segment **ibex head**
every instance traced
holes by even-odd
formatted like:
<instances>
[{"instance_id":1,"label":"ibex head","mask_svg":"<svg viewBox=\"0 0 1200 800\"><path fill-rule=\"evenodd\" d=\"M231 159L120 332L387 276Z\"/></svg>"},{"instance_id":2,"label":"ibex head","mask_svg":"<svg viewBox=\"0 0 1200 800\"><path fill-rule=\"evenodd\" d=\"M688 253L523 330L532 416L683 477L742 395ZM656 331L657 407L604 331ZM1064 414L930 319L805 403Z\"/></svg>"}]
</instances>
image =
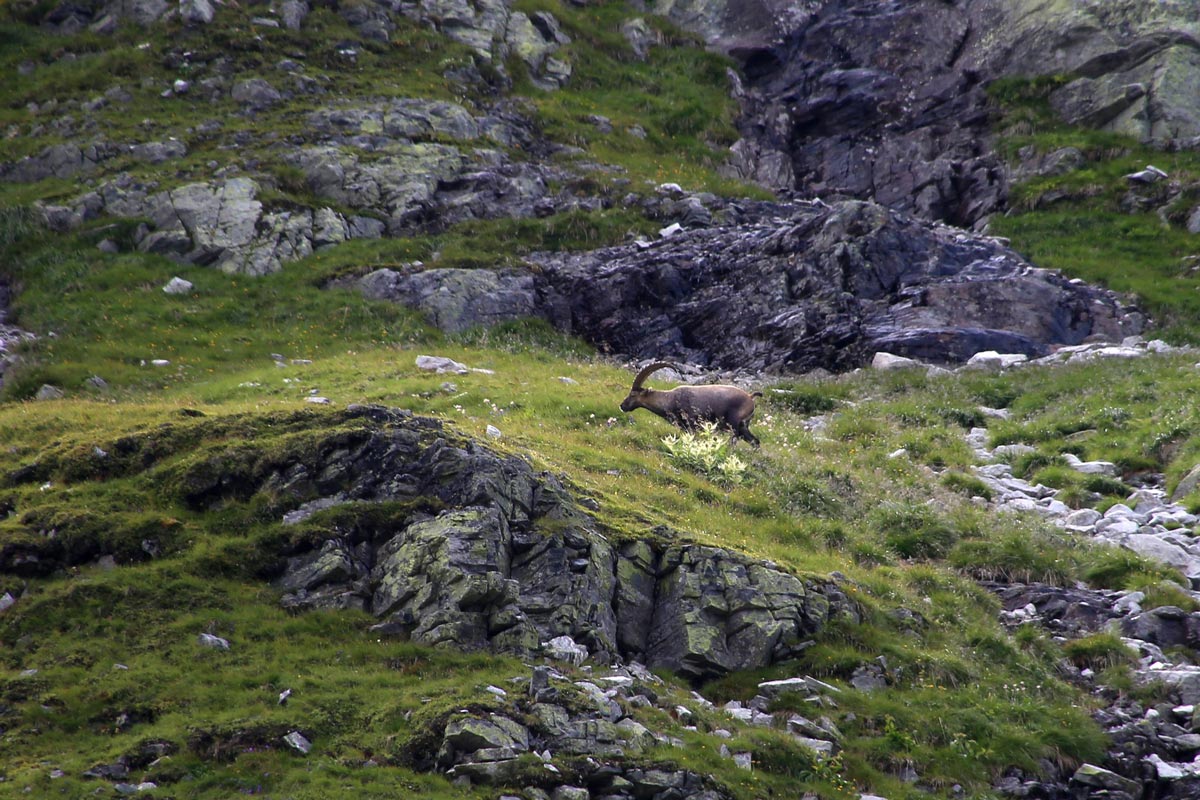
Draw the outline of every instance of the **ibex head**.
<instances>
[{"instance_id":1,"label":"ibex head","mask_svg":"<svg viewBox=\"0 0 1200 800\"><path fill-rule=\"evenodd\" d=\"M655 394L655 390L642 387L643 382L653 373L661 369L669 367L674 369L675 365L669 362L654 362L641 370L635 378L629 393L620 406L621 410L627 413L641 407L648 407L642 404L647 395Z\"/></svg>"}]
</instances>

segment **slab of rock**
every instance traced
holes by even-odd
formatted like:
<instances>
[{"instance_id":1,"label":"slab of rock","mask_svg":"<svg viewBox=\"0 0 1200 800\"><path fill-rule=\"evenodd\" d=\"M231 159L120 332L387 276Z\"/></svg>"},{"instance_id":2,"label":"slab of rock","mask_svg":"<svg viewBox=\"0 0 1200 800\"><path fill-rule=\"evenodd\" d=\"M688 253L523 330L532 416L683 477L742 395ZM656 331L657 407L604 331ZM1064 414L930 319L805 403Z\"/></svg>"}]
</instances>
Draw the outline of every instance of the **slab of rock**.
<instances>
[{"instance_id":1,"label":"slab of rock","mask_svg":"<svg viewBox=\"0 0 1200 800\"><path fill-rule=\"evenodd\" d=\"M632 244L588 253L533 254L530 259L539 265L540 313L560 329L584 337L608 351L641 358L671 358L728 369L785 372L858 367L878 352L943 363L964 361L981 350L996 349L1033 356L1045 354L1051 344L1074 344L1094 334L1116 339L1140 330L1145 320L1112 294L1072 282L1057 274L1034 268L995 240L930 225L870 203L845 202L831 205L802 203L745 210L738 225L694 229L645 249Z\"/></svg>"},{"instance_id":2,"label":"slab of rock","mask_svg":"<svg viewBox=\"0 0 1200 800\"><path fill-rule=\"evenodd\" d=\"M363 295L369 298L398 302L423 312L432 324L447 333L459 333L475 327L489 327L503 321L535 316L537 309L536 282L531 274L512 271L499 272L483 269L437 269L406 274L389 269L380 269L365 276L358 282Z\"/></svg>"}]
</instances>

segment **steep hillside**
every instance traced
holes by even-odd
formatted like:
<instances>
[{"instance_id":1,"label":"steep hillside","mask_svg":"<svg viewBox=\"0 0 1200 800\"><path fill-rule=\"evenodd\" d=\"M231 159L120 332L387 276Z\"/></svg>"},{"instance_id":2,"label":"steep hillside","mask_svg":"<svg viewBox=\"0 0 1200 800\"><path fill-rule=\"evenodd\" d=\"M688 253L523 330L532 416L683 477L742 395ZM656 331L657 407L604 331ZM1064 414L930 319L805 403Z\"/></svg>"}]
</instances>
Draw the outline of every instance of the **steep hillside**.
<instances>
[{"instance_id":1,"label":"steep hillside","mask_svg":"<svg viewBox=\"0 0 1200 800\"><path fill-rule=\"evenodd\" d=\"M1196 158L1173 76L1191 74L1191 7L987 2L626 3L82 1L9 3L0 12L0 366L0 797L140 796L648 798L1191 797L1200 783L1199 546L1200 381L1194 344ZM752 424L760 449L618 409L639 362L684 361L651 382L732 380L762 393ZM1145 87L1105 117L1104 86L1145 72ZM1019 69L1043 49L1056 55L1035 75Z\"/></svg>"}]
</instances>

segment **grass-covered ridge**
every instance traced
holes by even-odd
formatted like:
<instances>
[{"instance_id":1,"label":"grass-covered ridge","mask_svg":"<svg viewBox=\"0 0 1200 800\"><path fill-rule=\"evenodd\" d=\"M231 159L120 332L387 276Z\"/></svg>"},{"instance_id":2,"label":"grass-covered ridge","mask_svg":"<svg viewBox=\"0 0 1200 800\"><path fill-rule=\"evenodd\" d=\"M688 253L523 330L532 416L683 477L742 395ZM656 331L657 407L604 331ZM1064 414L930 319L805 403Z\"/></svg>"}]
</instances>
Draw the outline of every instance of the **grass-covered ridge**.
<instances>
[{"instance_id":1,"label":"grass-covered ridge","mask_svg":"<svg viewBox=\"0 0 1200 800\"><path fill-rule=\"evenodd\" d=\"M515 266L532 249L596 248L653 229L630 209L465 224L430 236L344 243L260 279L236 278L132 250L133 221L100 220L66 236L39 228L27 205L76 196L77 180L0 185L0 271L15 293L11 319L41 336L6 377L0 408L0 554L24 560L0 584L17 602L0 617L0 797L87 796L101 785L82 773L124 756L165 795L214 800L240 794L296 798L496 797L498 790L466 790L427 772L431 726L462 710L500 707L486 687L528 675L527 665L488 655L433 650L376 636L360 612L287 615L264 577L298 538L365 523L402 525L412 507L339 508L285 531L276 498L261 492L207 509L188 502L188 479L310 458L315 450L364 435L363 423L342 414L352 402L401 407L443 421L451 436L476 439L561 477L613 542L656 536L734 549L803 576L841 572L865 620L825 630L799 661L701 686L712 700L745 699L759 680L810 673L843 687L854 671L883 657L893 685L875 693L849 693L827 713L845 737L837 762L818 762L781 731L752 729L698 708L696 732L653 708L633 713L690 745L644 753L644 764L680 764L708 774L738 800L812 792L834 799L869 791L895 799L951 794L954 784L981 798L1002 770L1100 758L1105 739L1087 715L1092 700L1058 678L1063 658L1104 671L1128 691L1128 665L1110 636L1064 646L1031 627L1010 635L997 624L997 604L976 579L1014 579L1147 591L1146 606L1182 603L1177 574L1128 555L1091 548L1035 520L996 515L981 507L966 430L988 425L993 443L1024 442L1037 448L1019 467L1084 505L1116 502L1131 487L1120 479L1087 481L1060 469L1063 453L1117 462L1125 478L1165 470L1172 485L1199 459L1200 381L1190 356L937 378L907 372L770 384L754 423L763 448L736 447L738 480L714 479L675 461L662 440L675 432L655 417L619 413L631 373L533 321L446 338L408 311L326 286L337 278L418 260L440 266ZM211 28L122 28L112 38L86 33L64 40L27 25L47 4L15 3L0 12L0 70L13 75L27 59L38 67L28 80L0 82L1 160L10 161L72 137L50 125L119 83L133 98L89 111L95 133L115 142L182 138L190 155L164 168L115 158L84 181L98 182L121 170L165 187L210 177L210 160L274 177L266 200L284 207L309 201L281 157L308 114L336 95L368 101L415 96L486 105L488 92L465 97L446 75L473 60L466 48L408 22L386 43L363 41L352 65L335 43L360 36L331 8L318 4L301 33L251 25L259 4L223 5ZM596 177L635 192L664 179L719 192L744 191L719 178L716 157L733 135L723 60L653 19L663 43L636 62L618 27L634 12L623 3L520 2L522 11L551 10L571 38L572 84L556 93L537 90L510 64L512 79L550 141L581 149L571 161L620 167ZM1128 163L1066 178L1084 188L1058 219L1039 209L995 222L1038 262L1142 293L1182 341L1192 339L1188 277L1170 278L1179 229L1162 235L1151 217L1094 214L1119 198L1118 174L1141 166L1136 148ZM300 51L322 93L249 116L227 101L161 96L175 78L199 86L225 58L237 75L276 78L275 63ZM1130 224L1123 261L1099 252L1077 259L1089 219ZM490 371L446 376L418 371L414 357L429 351ZM717 753L710 730L731 728L730 749L754 752L756 770L748 773ZM278 746L287 730L303 730L316 746L307 759ZM1040 116L1016 143L1061 147L1070 131L1040 139ZM195 283L191 294L168 297L160 289L175 274ZM234 649L220 654L197 643L201 632L229 638ZM30 399L46 382L64 388L66 400L35 402ZM1098 158L1129 144L1100 139L1089 145ZM781 722L802 700L784 696L775 708ZM689 688L676 682L663 692L690 704ZM1017 191L1021 208L1040 208L1031 189ZM1005 422L986 416L980 407L1010 409ZM117 255L96 249L105 238L122 244ZM922 777L916 786L899 778L909 765ZM613 123L607 134L588 118L599 113ZM1170 172L1190 167L1153 159Z\"/></svg>"},{"instance_id":2,"label":"grass-covered ridge","mask_svg":"<svg viewBox=\"0 0 1200 800\"><path fill-rule=\"evenodd\" d=\"M995 603L971 578L1006 576L1121 588L1151 588L1171 576L1133 558L1118 561L1027 521L987 514L939 478L968 466L961 439L981 405L1004 405L1014 418L993 425L995 442L1023 440L1053 453L1055 410L1046 397L1068 392L1081 409L1124 409L1100 416L1120 428L1125 456L1087 438L1069 443L1080 456L1131 460L1161 438L1161 428L1146 424L1157 388L1195 397L1196 375L1184 359L1147 361L1131 375L1124 364L937 379L883 373L775 388L760 411L761 450L737 449L748 464L746 479L730 487L674 465L661 439L672 431L655 418L624 417L615 408L630 375L561 341L554 356L523 331L469 343L441 342L437 352L494 372L452 377L453 391L412 363L419 349L395 346L334 353L307 364L243 369L125 398L114 416L111 404L84 399L0 406L0 501L10 510L0 529L5 546L42 542L49 526L82 557L68 574L3 579L3 589L23 596L0 620L10 713L3 724L13 736L36 725L43 734L16 748L5 786L50 786L38 765L52 753L67 753L66 779L147 739L237 747L286 727L302 728L318 745L300 777L295 755L271 748L225 762L190 744L172 758L172 772L154 773L198 798L252 785L298 797L341 797L347 785L375 793L408 782L451 794L409 771L406 747L419 739L421 721L490 698L481 687L524 674L524 667L485 657L458 657L370 637L366 618L342 615L288 618L257 573L279 554L282 530L268 496L204 513L188 506L178 480L215 453L238 460L299 458L312 443L355 434L338 410L351 402L386 403L442 418L461 435L480 437L489 423L504 432L496 446L528 457L597 503L596 519L610 538L637 538L665 525L673 537L742 550L803 574L845 573L865 614L864 624L827 630L800 662L724 680L703 690L716 700L748 696L757 680L808 673L838 683L882 654L897 680L887 691L847 697L831 714L847 742L836 774L804 762L783 737L748 730L736 735L768 763L753 781L706 750L701 736L694 750L656 756L714 773L741 797L762 797L777 775L841 797L851 785L897 797L920 795L894 776L908 763L936 786L984 787L996 770L1049 758L1068 763L1097 758L1103 741L1084 713L1088 701L1056 677L1057 658L1094 658L1081 645L1068 652L1030 629L1014 639L997 627ZM232 664L206 654L194 640L203 631L239 642ZM807 431L796 405L830 407L822 435ZM137 696L113 690L113 675L139 679ZM285 710L271 705L279 690L302 686ZM1178 420L1195 425L1200 409L1184 402ZM330 409L303 402L313 389L332 400ZM90 566L101 552L116 556L115 570ZM155 538L162 551L151 560L139 545ZM361 772L366 755L384 768Z\"/></svg>"}]
</instances>

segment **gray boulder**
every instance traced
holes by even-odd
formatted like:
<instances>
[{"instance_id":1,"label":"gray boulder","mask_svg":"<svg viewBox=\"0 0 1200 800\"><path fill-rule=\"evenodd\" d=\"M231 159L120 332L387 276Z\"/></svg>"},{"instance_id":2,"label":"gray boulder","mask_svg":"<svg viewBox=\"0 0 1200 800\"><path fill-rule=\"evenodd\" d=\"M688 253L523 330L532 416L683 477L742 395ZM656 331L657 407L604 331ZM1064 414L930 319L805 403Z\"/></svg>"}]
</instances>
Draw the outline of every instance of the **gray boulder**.
<instances>
[{"instance_id":1,"label":"gray boulder","mask_svg":"<svg viewBox=\"0 0 1200 800\"><path fill-rule=\"evenodd\" d=\"M443 738L444 742L456 751L469 753L484 749L507 748L515 753L524 752L529 749L529 731L523 726L506 717L496 714L490 714L487 718L463 717L451 721L446 727Z\"/></svg>"},{"instance_id":2,"label":"gray boulder","mask_svg":"<svg viewBox=\"0 0 1200 800\"><path fill-rule=\"evenodd\" d=\"M537 313L535 277L525 272L455 269L431 270L407 274L388 269L380 269L365 276L358 282L365 297L399 302L423 312L432 324L449 333L456 333L480 326L488 327L502 321L533 316Z\"/></svg>"},{"instance_id":3,"label":"gray boulder","mask_svg":"<svg viewBox=\"0 0 1200 800\"><path fill-rule=\"evenodd\" d=\"M179 7L179 12L183 20L190 24L206 25L212 22L215 17L215 8L210 0L180 0Z\"/></svg>"},{"instance_id":4,"label":"gray boulder","mask_svg":"<svg viewBox=\"0 0 1200 800\"><path fill-rule=\"evenodd\" d=\"M309 4L303 0L285 0L280 6L279 11L284 27L289 30L294 31L300 30L310 11Z\"/></svg>"},{"instance_id":5,"label":"gray boulder","mask_svg":"<svg viewBox=\"0 0 1200 800\"><path fill-rule=\"evenodd\" d=\"M0 178L17 183L31 183L53 178L68 178L93 172L102 162L118 154L119 148L107 142L97 142L81 147L74 143L68 142L47 147L37 155L24 158L18 161L0 165Z\"/></svg>"},{"instance_id":6,"label":"gray boulder","mask_svg":"<svg viewBox=\"0 0 1200 800\"><path fill-rule=\"evenodd\" d=\"M282 98L282 94L263 78L253 78L234 83L231 94L233 100L238 103L256 108L264 108L278 103Z\"/></svg>"},{"instance_id":7,"label":"gray boulder","mask_svg":"<svg viewBox=\"0 0 1200 800\"><path fill-rule=\"evenodd\" d=\"M403 99L366 107L324 108L309 114L308 125L313 130L326 136L383 135L419 140L428 139L436 136L462 140L476 139L480 134L480 128L475 118L462 106L444 101L420 99Z\"/></svg>"}]
</instances>

